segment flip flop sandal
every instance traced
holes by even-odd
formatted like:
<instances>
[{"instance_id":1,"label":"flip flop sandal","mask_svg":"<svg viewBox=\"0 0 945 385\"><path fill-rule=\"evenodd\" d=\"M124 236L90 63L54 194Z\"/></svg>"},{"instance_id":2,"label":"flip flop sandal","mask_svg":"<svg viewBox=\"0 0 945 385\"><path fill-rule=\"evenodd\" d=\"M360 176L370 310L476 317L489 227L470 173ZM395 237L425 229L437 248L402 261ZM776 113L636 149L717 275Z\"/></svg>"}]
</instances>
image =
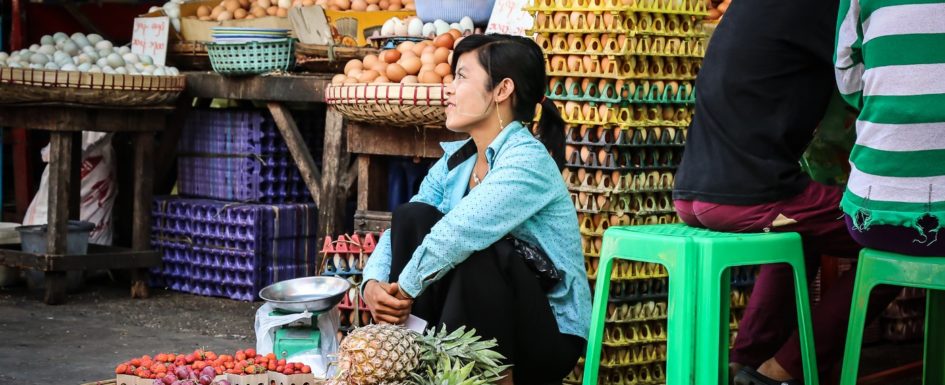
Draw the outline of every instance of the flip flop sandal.
<instances>
[{"instance_id":1,"label":"flip flop sandal","mask_svg":"<svg viewBox=\"0 0 945 385\"><path fill-rule=\"evenodd\" d=\"M758 372L754 369L746 366L741 369L736 375L734 379L734 384L737 385L803 385L802 381L794 380L780 381L772 379Z\"/></svg>"}]
</instances>

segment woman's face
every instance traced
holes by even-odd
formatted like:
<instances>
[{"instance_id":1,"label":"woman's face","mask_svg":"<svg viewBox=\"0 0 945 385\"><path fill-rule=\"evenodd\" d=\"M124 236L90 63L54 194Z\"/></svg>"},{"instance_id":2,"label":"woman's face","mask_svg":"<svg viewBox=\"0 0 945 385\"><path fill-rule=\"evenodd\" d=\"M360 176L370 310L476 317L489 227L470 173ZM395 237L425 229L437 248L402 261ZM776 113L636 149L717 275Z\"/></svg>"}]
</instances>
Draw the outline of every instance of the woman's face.
<instances>
[{"instance_id":1,"label":"woman's face","mask_svg":"<svg viewBox=\"0 0 945 385\"><path fill-rule=\"evenodd\" d=\"M473 127L487 119L493 114L494 95L486 90L485 86L489 81L489 77L485 69L479 61L477 51L470 51L460 56L457 60L456 72L452 83L445 86L448 98L445 112L446 116L446 127L452 131L461 132L468 132Z\"/></svg>"}]
</instances>

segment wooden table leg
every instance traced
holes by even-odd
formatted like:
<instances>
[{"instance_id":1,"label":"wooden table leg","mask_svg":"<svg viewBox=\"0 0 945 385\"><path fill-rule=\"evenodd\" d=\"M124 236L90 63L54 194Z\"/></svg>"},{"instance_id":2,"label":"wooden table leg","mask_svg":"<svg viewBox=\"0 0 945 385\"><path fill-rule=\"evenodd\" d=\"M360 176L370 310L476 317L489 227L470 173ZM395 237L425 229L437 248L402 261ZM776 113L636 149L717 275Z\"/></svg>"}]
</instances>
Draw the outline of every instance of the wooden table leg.
<instances>
[{"instance_id":1,"label":"wooden table leg","mask_svg":"<svg viewBox=\"0 0 945 385\"><path fill-rule=\"evenodd\" d=\"M53 131L50 135L50 151L48 204L48 213L47 254L66 254L68 220L70 215L70 193L72 189L72 183L79 183L71 180L72 169L73 165L71 161L73 146L73 137L71 133ZM65 272L47 272L44 302L48 304L59 304L65 299Z\"/></svg>"},{"instance_id":2,"label":"wooden table leg","mask_svg":"<svg viewBox=\"0 0 945 385\"><path fill-rule=\"evenodd\" d=\"M321 204L319 208L319 240L317 244L321 245L325 236L338 235L344 231L345 225L345 210L349 190L344 184L348 177L350 156L345 145L344 117L337 111L329 107L326 114L322 169L323 171Z\"/></svg>"},{"instance_id":3,"label":"wooden table leg","mask_svg":"<svg viewBox=\"0 0 945 385\"><path fill-rule=\"evenodd\" d=\"M137 250L150 250L151 205L154 179L153 169L154 137L154 132L143 132L136 134L135 142L134 179L133 228L132 249ZM149 294L147 284L147 269L133 269L131 293L132 298L147 298Z\"/></svg>"}]
</instances>

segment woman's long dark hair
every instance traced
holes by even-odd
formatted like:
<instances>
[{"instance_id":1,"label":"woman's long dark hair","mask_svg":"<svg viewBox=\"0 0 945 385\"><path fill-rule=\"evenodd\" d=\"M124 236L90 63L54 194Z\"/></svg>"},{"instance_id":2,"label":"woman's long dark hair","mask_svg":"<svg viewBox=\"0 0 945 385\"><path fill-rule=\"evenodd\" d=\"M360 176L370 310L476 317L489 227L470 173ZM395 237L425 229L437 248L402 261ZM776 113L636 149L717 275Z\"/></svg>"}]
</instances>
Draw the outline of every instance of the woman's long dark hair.
<instances>
[{"instance_id":1,"label":"woman's long dark hair","mask_svg":"<svg viewBox=\"0 0 945 385\"><path fill-rule=\"evenodd\" d=\"M538 122L536 136L547 148L559 169L563 169L565 154L564 131L565 123L554 103L545 98L547 80L544 57L541 48L532 40L524 37L495 34L488 35L473 35L463 38L453 52L452 70L455 75L458 58L466 53L475 51L479 61L489 76L488 82L485 86L487 91L491 91L504 79L508 78L515 84L515 91L512 98L513 119L527 123L534 121L536 104L541 104L541 116Z\"/></svg>"}]
</instances>

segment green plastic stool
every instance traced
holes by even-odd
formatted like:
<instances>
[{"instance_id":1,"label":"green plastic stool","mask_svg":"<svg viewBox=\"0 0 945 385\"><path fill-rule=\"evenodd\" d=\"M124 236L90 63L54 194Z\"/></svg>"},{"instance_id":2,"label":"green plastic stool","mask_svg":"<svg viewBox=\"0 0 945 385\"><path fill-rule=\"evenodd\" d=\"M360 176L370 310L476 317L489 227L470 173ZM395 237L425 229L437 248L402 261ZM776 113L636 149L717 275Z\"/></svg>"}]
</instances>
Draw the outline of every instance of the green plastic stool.
<instances>
[{"instance_id":1,"label":"green plastic stool","mask_svg":"<svg viewBox=\"0 0 945 385\"><path fill-rule=\"evenodd\" d=\"M669 293L667 315L668 328L666 374L667 385L713 384L728 384L728 372L730 267L776 263L787 263L793 266L794 272L798 319L806 385L818 385L807 285L802 248L799 235L795 233L722 233L680 225L649 225L647 226L611 227L605 232L598 271L583 381L583 385L597 385L612 271L616 259L664 264L669 276Z\"/></svg>"},{"instance_id":2,"label":"green plastic stool","mask_svg":"<svg viewBox=\"0 0 945 385\"><path fill-rule=\"evenodd\" d=\"M863 248L860 255L857 270L842 369L841 385L856 385L866 313L870 293L875 286L883 284L927 289L927 304L925 326L925 342L923 383L931 385L945 384L945 257L917 257Z\"/></svg>"}]
</instances>

